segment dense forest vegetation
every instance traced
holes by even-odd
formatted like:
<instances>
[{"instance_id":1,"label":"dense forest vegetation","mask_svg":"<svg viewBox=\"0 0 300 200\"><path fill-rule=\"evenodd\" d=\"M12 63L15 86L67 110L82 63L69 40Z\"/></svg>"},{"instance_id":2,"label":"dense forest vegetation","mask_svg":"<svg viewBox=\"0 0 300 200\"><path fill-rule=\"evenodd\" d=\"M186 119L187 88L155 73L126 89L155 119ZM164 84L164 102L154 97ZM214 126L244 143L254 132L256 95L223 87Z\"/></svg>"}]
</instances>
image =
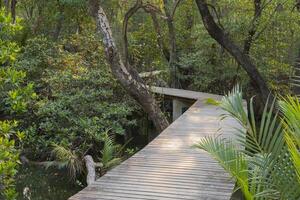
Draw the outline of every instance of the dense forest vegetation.
<instances>
[{"instance_id":1,"label":"dense forest vegetation","mask_svg":"<svg viewBox=\"0 0 300 200\"><path fill-rule=\"evenodd\" d=\"M22 199L22 194L16 189L17 173L25 165L33 165L42 168L66 169L72 184L85 185L85 161L91 156L98 166L99 176L131 155L148 142L149 138L165 129L169 124L169 114L160 96L156 98L145 85L153 85L205 92L223 95L239 84L252 115L256 115L256 121L264 120L266 110L273 114L277 110L272 103L276 96L296 95L300 82L293 82L291 77L298 77L295 71L300 61L300 1L294 0L116 0L0 0L0 23L0 199ZM284 125L299 124L299 103L290 96L290 100L283 101L280 105L287 116L288 105L294 105L295 121L287 121ZM290 142L296 140L293 154L298 160L294 167L299 169L299 142L300 126L294 126L287 131L293 130L295 137L291 133ZM159 75L142 79L139 74L152 71L160 71ZM244 123L248 132L254 131L247 125L255 126L251 120ZM248 199L253 199L248 190L242 187L242 191ZM280 199L292 199L296 196L286 195ZM252 146L245 145L252 153L256 151ZM203 143L200 148L213 151ZM233 109L222 105L227 110Z\"/></svg>"}]
</instances>

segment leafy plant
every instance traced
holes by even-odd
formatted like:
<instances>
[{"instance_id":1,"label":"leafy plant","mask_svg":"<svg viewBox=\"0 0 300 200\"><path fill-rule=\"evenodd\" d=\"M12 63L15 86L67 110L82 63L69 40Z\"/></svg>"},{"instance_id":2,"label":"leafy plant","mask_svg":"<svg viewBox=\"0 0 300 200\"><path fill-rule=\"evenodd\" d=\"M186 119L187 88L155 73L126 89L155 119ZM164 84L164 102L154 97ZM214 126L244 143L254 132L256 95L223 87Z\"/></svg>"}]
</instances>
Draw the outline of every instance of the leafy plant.
<instances>
[{"instance_id":1,"label":"leafy plant","mask_svg":"<svg viewBox=\"0 0 300 200\"><path fill-rule=\"evenodd\" d=\"M14 185L14 180L19 164L19 156L22 145L21 141L25 138L24 132L18 130L19 128L19 123L13 119L17 118L21 114L27 111L28 106L36 96L32 84L25 82L26 72L15 69L14 64L20 49L17 44L13 39L15 35L22 28L19 23L19 19L18 18L16 24L12 24L10 16L5 14L5 12L2 8L0 11L0 198L11 200L16 199L17 195Z\"/></svg>"},{"instance_id":2,"label":"leafy plant","mask_svg":"<svg viewBox=\"0 0 300 200\"><path fill-rule=\"evenodd\" d=\"M100 154L100 149L102 137L101 133L105 131L107 127L111 127L111 133L117 135L123 135L126 128L134 125L135 121L128 117L138 108L111 75L103 57L103 50L96 40L93 35L73 35L58 43L51 42L46 37L38 37L29 41L17 63L19 69L26 70L28 74L27 79L34 82L36 91L39 96L38 102L31 107L32 114L28 116L28 120L24 126L28 136L24 142L24 147L33 152L35 157L51 157L49 149L52 149L52 143L69 148L73 150L84 152L90 148L96 154Z\"/></svg>"},{"instance_id":3,"label":"leafy plant","mask_svg":"<svg viewBox=\"0 0 300 200\"><path fill-rule=\"evenodd\" d=\"M74 179L75 179L76 175L81 173L83 169L82 161L75 152L69 149L59 145L53 144L54 147L52 153L55 155L56 159L60 165L59 167L66 167L69 171L70 177Z\"/></svg>"},{"instance_id":4,"label":"leafy plant","mask_svg":"<svg viewBox=\"0 0 300 200\"><path fill-rule=\"evenodd\" d=\"M285 139L295 168L297 173L298 178L298 182L300 182L300 150L299 152L300 144L300 103L298 99L294 97L289 96L286 98L279 102L280 107L283 114L283 117L282 122L284 126L285 135Z\"/></svg>"},{"instance_id":5,"label":"leafy plant","mask_svg":"<svg viewBox=\"0 0 300 200\"><path fill-rule=\"evenodd\" d=\"M300 183L297 177L297 166L293 165L292 154L289 153L287 143L283 134L284 130L277 113L275 111L275 101L272 103L270 108L266 105L261 119L260 124L257 123L253 109L253 97L250 102L250 109L249 116L245 110L241 92L237 86L236 88L222 99L221 106L226 112L222 118L233 117L239 123L240 127L235 127L236 131L234 140L209 137L204 138L195 146L210 153L232 177L236 180L238 187L243 193L246 199L298 199L300 196ZM284 108L284 115L289 115ZM300 113L295 113L298 117Z\"/></svg>"},{"instance_id":6,"label":"leafy plant","mask_svg":"<svg viewBox=\"0 0 300 200\"><path fill-rule=\"evenodd\" d=\"M207 98L206 100L206 104L213 105L217 106L220 105L220 102L212 98Z\"/></svg>"},{"instance_id":7,"label":"leafy plant","mask_svg":"<svg viewBox=\"0 0 300 200\"><path fill-rule=\"evenodd\" d=\"M54 161L47 161L42 163L46 168L51 167L65 168L69 170L69 174L72 179L75 180L76 176L83 172L84 166L83 159L88 150L83 154L79 149L75 150L71 150L70 148L65 147L61 145L53 144L52 156L53 154L54 158L55 156ZM100 162L97 162L96 165L101 168L101 173L104 173L111 168L119 164L122 160L122 156L120 152L126 144L123 147L115 143L113 136L109 135L108 130L98 135L101 135L102 146L98 146L103 150L99 151L101 152Z\"/></svg>"},{"instance_id":8,"label":"leafy plant","mask_svg":"<svg viewBox=\"0 0 300 200\"><path fill-rule=\"evenodd\" d=\"M17 126L17 121L0 121L0 197L4 198L8 200L14 200L17 196L14 185L14 176L16 175L19 162L19 154L20 152L18 146L13 138L16 137L18 138L18 142L24 138L24 134L21 132L15 130Z\"/></svg>"},{"instance_id":9,"label":"leafy plant","mask_svg":"<svg viewBox=\"0 0 300 200\"><path fill-rule=\"evenodd\" d=\"M103 148L101 152L101 157L100 161L103 165L103 169L106 171L111 168L118 164L122 161L118 154L118 145L115 144L112 136L109 136L108 132L105 132L104 135L103 140L104 144Z\"/></svg>"}]
</instances>

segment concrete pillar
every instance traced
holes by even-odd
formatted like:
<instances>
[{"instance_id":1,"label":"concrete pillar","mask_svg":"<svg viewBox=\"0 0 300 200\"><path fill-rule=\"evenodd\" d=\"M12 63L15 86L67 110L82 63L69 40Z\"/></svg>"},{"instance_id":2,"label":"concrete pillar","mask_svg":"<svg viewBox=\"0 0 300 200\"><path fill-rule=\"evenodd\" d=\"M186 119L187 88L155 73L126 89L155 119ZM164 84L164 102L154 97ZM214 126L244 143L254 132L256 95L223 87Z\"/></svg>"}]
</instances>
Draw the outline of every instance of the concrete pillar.
<instances>
[{"instance_id":1,"label":"concrete pillar","mask_svg":"<svg viewBox=\"0 0 300 200\"><path fill-rule=\"evenodd\" d=\"M189 105L186 103L177 99L173 99L173 108L172 117L174 122L177 118L178 118L188 109Z\"/></svg>"}]
</instances>

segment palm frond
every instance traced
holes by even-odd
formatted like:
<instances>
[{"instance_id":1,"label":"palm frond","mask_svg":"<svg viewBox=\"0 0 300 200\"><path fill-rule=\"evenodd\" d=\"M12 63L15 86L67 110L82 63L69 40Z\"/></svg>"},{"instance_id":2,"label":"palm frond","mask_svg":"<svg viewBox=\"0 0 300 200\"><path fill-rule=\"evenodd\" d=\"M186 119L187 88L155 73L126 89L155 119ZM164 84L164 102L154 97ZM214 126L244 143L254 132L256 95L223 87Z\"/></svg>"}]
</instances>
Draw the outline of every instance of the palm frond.
<instances>
[{"instance_id":1,"label":"palm frond","mask_svg":"<svg viewBox=\"0 0 300 200\"><path fill-rule=\"evenodd\" d=\"M225 139L209 137L203 138L194 146L198 148L206 151L211 154L214 159L216 159L225 170L230 173L231 177L233 177L237 182L247 199L253 199L254 194L250 192L248 181L248 162L244 154L236 149L239 149L230 141L226 141Z\"/></svg>"},{"instance_id":2,"label":"palm frond","mask_svg":"<svg viewBox=\"0 0 300 200\"><path fill-rule=\"evenodd\" d=\"M264 154L267 152L272 152L274 156L278 155L278 151L272 151L280 148L285 143L282 135L282 127L278 123L278 118L277 114L274 116L275 99L272 103L270 109L268 106L268 102L267 102L263 112L261 122L259 127L257 124L253 107L253 98L251 98L249 108L249 118L245 109L242 97L242 93L239 89L239 87L235 87L232 92L231 92L222 99L221 106L227 113L223 115L223 118L232 117L238 121L242 128L236 128L236 139L240 144L241 146L245 147L245 151L252 156L257 153Z\"/></svg>"},{"instance_id":3,"label":"palm frond","mask_svg":"<svg viewBox=\"0 0 300 200\"><path fill-rule=\"evenodd\" d=\"M283 123L284 124L285 132L285 139L290 153L292 158L293 164L295 167L299 183L300 183L300 154L299 150L300 146L300 103L298 99L291 96L289 96L286 98L281 100L279 103L280 108L283 114L282 124Z\"/></svg>"},{"instance_id":4,"label":"palm frond","mask_svg":"<svg viewBox=\"0 0 300 200\"><path fill-rule=\"evenodd\" d=\"M76 153L71 150L59 145L55 144L53 144L53 147L52 154L55 155L56 159L56 164L59 163L58 167L65 167L68 169L70 177L73 179L75 179L76 175L82 172L83 168L82 160L76 155Z\"/></svg>"},{"instance_id":5,"label":"palm frond","mask_svg":"<svg viewBox=\"0 0 300 200\"><path fill-rule=\"evenodd\" d=\"M275 99L269 107L267 102L261 117L261 121L257 123L253 107L253 97L250 101L249 108L249 114L244 108L242 94L238 86L235 89L222 99L221 106L227 113L222 116L222 119L229 117L236 119L240 126L234 128L236 137L233 140L238 143L235 146L232 141L227 142L217 138L206 138L201 140L196 146L212 154L215 159L218 160L222 167L234 177L247 199L299 199L300 195L299 174L297 174L295 168L299 167L299 160L297 156L296 160L292 154L299 154L299 147L297 143L290 143L296 140L294 136L300 132L294 133L298 128L299 124L299 119L295 120L295 116L300 117L298 110L294 108L296 104L293 102L288 104L292 107L285 106L284 109L289 111L293 106L293 111L290 111L288 117L292 119L286 121L284 126L283 126L279 117L275 110ZM294 131L284 138L284 128L286 133L287 125L289 128L289 132ZM298 125L295 127L295 123Z\"/></svg>"}]
</instances>

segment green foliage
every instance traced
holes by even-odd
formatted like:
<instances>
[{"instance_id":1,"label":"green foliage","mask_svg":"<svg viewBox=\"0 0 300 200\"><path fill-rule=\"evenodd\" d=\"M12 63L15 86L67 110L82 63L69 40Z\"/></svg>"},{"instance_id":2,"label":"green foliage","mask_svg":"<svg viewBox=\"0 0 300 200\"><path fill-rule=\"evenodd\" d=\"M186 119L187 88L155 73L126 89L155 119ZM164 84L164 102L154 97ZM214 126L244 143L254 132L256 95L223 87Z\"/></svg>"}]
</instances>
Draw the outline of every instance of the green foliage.
<instances>
[{"instance_id":1,"label":"green foliage","mask_svg":"<svg viewBox=\"0 0 300 200\"><path fill-rule=\"evenodd\" d=\"M28 106L32 101L32 100L36 98L36 94L34 91L33 85L32 83L28 84L25 83L25 76L26 76L25 72L17 70L12 67L7 67L9 68L4 68L0 69L0 90L1 88L0 95L0 103L1 107L0 108L0 112L9 113L11 114L16 113L18 114L27 111Z\"/></svg>"},{"instance_id":2,"label":"green foliage","mask_svg":"<svg viewBox=\"0 0 300 200\"><path fill-rule=\"evenodd\" d=\"M154 31L147 31L153 29L152 21L150 16L146 16L140 13L138 13L131 21L131 31L129 36L130 48L130 56L132 61L137 68L140 72L151 71L159 69L165 69L167 65L166 59L164 58L162 53L158 47L157 43L156 34Z\"/></svg>"},{"instance_id":3,"label":"green foliage","mask_svg":"<svg viewBox=\"0 0 300 200\"><path fill-rule=\"evenodd\" d=\"M0 121L0 161L1 159L0 166L0 197L4 198L8 200L12 200L16 198L17 194L14 187L14 176L16 176L19 159L19 153L18 147L14 139L17 137L19 142L24 136L23 132L16 131L17 123L16 121Z\"/></svg>"},{"instance_id":4,"label":"green foliage","mask_svg":"<svg viewBox=\"0 0 300 200\"><path fill-rule=\"evenodd\" d=\"M27 84L25 81L26 73L15 69L14 65L19 49L18 45L13 40L14 36L21 28L18 23L19 19L15 24L11 24L11 18L5 14L4 10L0 10L0 68L0 142L0 197L9 200L16 199L17 195L14 186L14 177L16 174L19 161L19 155L21 147L21 140L23 140L25 136L24 132L18 131L18 125L17 121L12 120L18 115L27 111L28 106L30 103L36 96L33 90L33 84ZM11 119L9 120L3 120L5 119Z\"/></svg>"},{"instance_id":5,"label":"green foliage","mask_svg":"<svg viewBox=\"0 0 300 200\"><path fill-rule=\"evenodd\" d=\"M220 105L220 102L215 100L216 99L211 98L207 98L209 99L206 99L206 104L215 105L216 106Z\"/></svg>"},{"instance_id":6,"label":"green foliage","mask_svg":"<svg viewBox=\"0 0 300 200\"><path fill-rule=\"evenodd\" d=\"M79 149L73 150L68 147L61 146L53 143L52 155L54 156L54 161L48 161L43 163L47 168L49 167L68 168L70 177L75 180L76 176L82 174L84 167L84 162L83 164L84 157L87 151L83 152ZM101 142L99 146L102 150L100 151L101 155L99 158L100 163L99 161L96 166L101 168L101 173L104 173L116 165L120 164L122 160L122 156L121 151L125 146L121 146L115 143L114 136L109 134L109 130L99 133Z\"/></svg>"},{"instance_id":7,"label":"green foliage","mask_svg":"<svg viewBox=\"0 0 300 200\"><path fill-rule=\"evenodd\" d=\"M103 50L98 41L93 35L74 35L58 43L54 43L42 37L36 38L29 41L18 61L17 65L23 70L27 71L29 81L34 81L40 98L32 108L33 115L29 116L30 119L25 128L28 135L27 139L24 143L26 148L30 148L38 155L50 151L52 143L69 148L72 150L78 149L83 152L90 148L96 152L100 151L97 146L101 143L102 137L101 133L110 127L112 134L120 135L124 134L124 128L132 125L136 122L127 119L127 116L137 109L133 102L124 92L110 73L109 69L105 62Z\"/></svg>"},{"instance_id":8,"label":"green foliage","mask_svg":"<svg viewBox=\"0 0 300 200\"><path fill-rule=\"evenodd\" d=\"M194 27L194 31L192 33L191 38L195 38L191 51L187 53L182 55L180 59L180 70L182 73L180 76L181 80L186 83L188 88L195 90L204 91L213 93L222 94L230 89L232 84L232 81L236 73L236 64L233 59L230 58L227 52L220 48L212 38L207 37L207 33L202 24L198 24ZM243 84L247 84L247 77L243 74Z\"/></svg>"},{"instance_id":9,"label":"green foliage","mask_svg":"<svg viewBox=\"0 0 300 200\"><path fill-rule=\"evenodd\" d=\"M118 163L121 156L119 152L122 147L116 142L126 133L127 129L136 126L140 109L120 86L112 75L105 59L104 50L95 34L95 23L89 15L87 1L83 0L24 0L18 2L17 15L22 16L22 21L18 18L14 25L11 18L2 8L0 16L0 118L2 129L0 146L2 155L18 155L20 145L29 156L41 160L48 160L44 164L68 168L72 177L82 172L82 158L89 153L98 161L103 162L105 170ZM257 123L251 107L251 118L244 112L241 102L241 93L234 91L233 98L229 97L223 101L222 106L249 132L249 138L242 133L238 134L238 145L233 141L226 142L209 138L203 142L202 148L214 152L216 157L222 164L237 180L246 196L276 198L287 190L280 190L283 184L293 190L292 184L294 180L286 170L281 171L276 169L291 169L292 164L299 166L299 147L297 122L298 104L289 99L284 100L280 104L284 114L282 121L283 126L278 125L280 118L271 114L271 110L266 108L261 123ZM200 19L194 1L180 1L173 20L176 33L177 74L183 88L222 94L231 89L236 82L241 82L246 95L251 96L252 87L246 74L230 55L215 42L208 34ZM279 93L289 92L288 81L289 72L299 48L299 12L294 7L295 1L272 0L267 3L257 23L257 31L249 55L273 90ZM130 63L138 72L168 69L168 62L161 52L151 17L148 13L141 9L129 20L128 33ZM242 49L251 28L254 11L253 1L229 0L209 1L217 10L210 10L232 40ZM114 38L121 51L123 38L121 29L124 15L136 1L132 0L124 1L113 0L101 2L113 26ZM158 21L160 25L163 43L169 48L168 27L165 18L157 13ZM9 184L6 196L14 199L13 178L17 164L10 166ZM152 3L164 13L164 1L160 0L142 1ZM273 170L261 166L271 166L273 159L277 164ZM206 99L208 104L219 105L214 99ZM247 152L237 150L236 146L246 146ZM136 151L134 147L125 151L130 155ZM18 119L18 127L14 125L13 119ZM276 145L278 149L275 154L271 153ZM171 0L166 6L172 10ZM8 134L7 129L16 131ZM18 161L12 156L12 162ZM292 183L286 185L287 179ZM22 138L21 144L17 138ZM153 83L151 78L148 84Z\"/></svg>"},{"instance_id":10,"label":"green foliage","mask_svg":"<svg viewBox=\"0 0 300 200\"><path fill-rule=\"evenodd\" d=\"M292 157L292 160L297 173L298 178L298 182L300 182L300 154L299 150L300 146L300 123L299 125L300 117L300 104L299 100L294 97L289 96L285 99L279 102L280 107L283 114L283 120L282 122L284 126L285 130L285 139L288 146L289 151Z\"/></svg>"},{"instance_id":11,"label":"green foliage","mask_svg":"<svg viewBox=\"0 0 300 200\"><path fill-rule=\"evenodd\" d=\"M18 53L20 49L17 44L14 40L15 35L23 28L19 25L19 18L17 19L17 23L13 24L11 22L11 18L10 16L5 14L5 10L0 8L0 24L1 28L0 33L0 53L1 51L0 58L0 65L7 65L10 63L14 62Z\"/></svg>"},{"instance_id":12,"label":"green foliage","mask_svg":"<svg viewBox=\"0 0 300 200\"><path fill-rule=\"evenodd\" d=\"M289 91L289 75L299 49L299 33L300 31L298 23L300 15L294 8L295 3L291 1L276 0L268 2L262 0L262 4L266 4L260 17L256 23L257 30L252 43L249 55L267 81L271 89L283 94ZM252 89L249 80L244 71L226 51L209 36L202 23L196 23L193 27L191 36L193 43L189 48L188 52L181 55L180 66L182 72L181 76L182 82L186 82L188 87L195 90L205 91L222 94L225 91L229 91L238 81L241 85L247 95ZM252 23L254 12L254 5L253 1L241 1L221 0L211 4L216 6L216 12L212 11L217 16L216 21L221 24L224 29L231 39L243 50L245 41L253 24ZM249 94L249 98L253 95Z\"/></svg>"},{"instance_id":13,"label":"green foliage","mask_svg":"<svg viewBox=\"0 0 300 200\"><path fill-rule=\"evenodd\" d=\"M9 113L7 114L16 113L20 113L26 111L27 107L31 100L35 95L32 84L26 84L25 82L26 72L17 70L13 66L18 54L20 49L17 44L13 40L16 33L21 30L21 26L17 23L15 24L11 24L11 18L5 14L5 12L2 8L0 11L0 24L1 28L0 35L0 67L1 65L0 74L0 112Z\"/></svg>"},{"instance_id":14,"label":"green foliage","mask_svg":"<svg viewBox=\"0 0 300 200\"><path fill-rule=\"evenodd\" d=\"M246 199L298 199L300 195L299 191L300 183L297 177L297 165L293 165L293 152L289 153L287 142L285 140L283 129L277 114L273 115L274 111L275 101L269 109L267 104L265 107L260 124L257 124L253 110L253 104L251 99L249 117L244 109L242 95L239 89L235 88L231 93L222 100L221 106L227 113L224 117L230 116L237 120L242 128L235 127L237 131L234 141L229 141L224 139L208 137L200 141L196 146L209 152L237 182L238 187L241 189ZM288 115L287 110L283 110L285 116ZM295 113L299 117L299 112Z\"/></svg>"},{"instance_id":15,"label":"green foliage","mask_svg":"<svg viewBox=\"0 0 300 200\"><path fill-rule=\"evenodd\" d=\"M102 150L101 153L101 158L100 160L103 165L104 170L107 170L111 168L116 165L117 165L121 162L121 158L119 158L118 151L118 144L117 146L114 142L114 140L110 135L109 137L108 132L105 132L103 138L104 145Z\"/></svg>"},{"instance_id":16,"label":"green foliage","mask_svg":"<svg viewBox=\"0 0 300 200\"><path fill-rule=\"evenodd\" d=\"M60 168L66 168L69 170L69 174L72 179L75 179L78 174L82 173L83 169L82 159L79 157L78 156L75 151L72 151L72 150L62 146L56 145L58 144L53 144L53 148L52 153L55 157L55 161L53 162L47 162L48 167L51 166L55 165L59 167Z\"/></svg>"}]
</instances>

